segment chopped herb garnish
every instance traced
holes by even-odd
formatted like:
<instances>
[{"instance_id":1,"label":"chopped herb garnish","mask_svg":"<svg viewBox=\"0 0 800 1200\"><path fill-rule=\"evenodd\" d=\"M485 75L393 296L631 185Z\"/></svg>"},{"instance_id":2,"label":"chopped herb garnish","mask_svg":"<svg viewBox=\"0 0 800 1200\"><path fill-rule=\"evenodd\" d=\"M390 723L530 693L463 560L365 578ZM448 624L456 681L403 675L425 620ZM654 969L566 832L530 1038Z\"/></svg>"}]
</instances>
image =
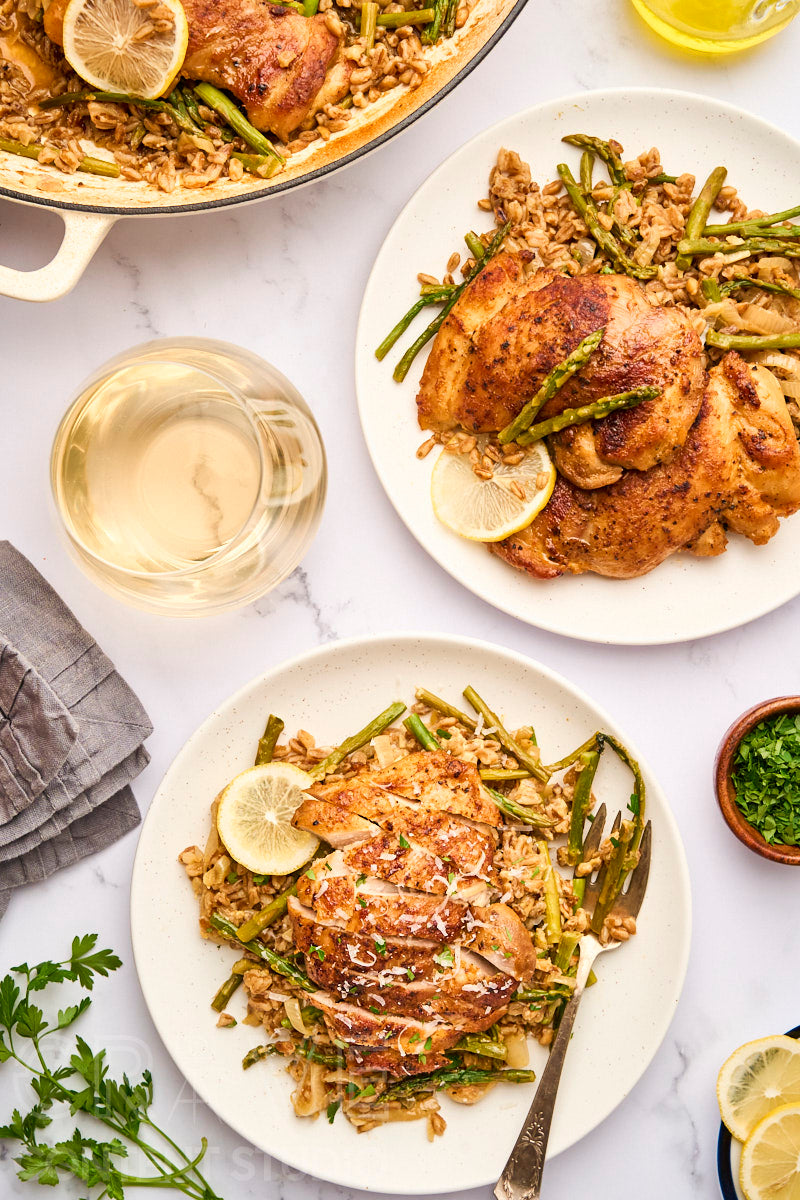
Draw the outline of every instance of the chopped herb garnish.
<instances>
[{"instance_id":1,"label":"chopped herb garnish","mask_svg":"<svg viewBox=\"0 0 800 1200\"><path fill-rule=\"evenodd\" d=\"M239 878L238 872L232 871L228 873L226 879L228 884L233 884L237 882Z\"/></svg>"},{"instance_id":2,"label":"chopped herb garnish","mask_svg":"<svg viewBox=\"0 0 800 1200\"><path fill-rule=\"evenodd\" d=\"M371 1005L367 1007L369 1007L369 1011L377 1015L381 1012L378 1006Z\"/></svg>"},{"instance_id":3,"label":"chopped herb garnish","mask_svg":"<svg viewBox=\"0 0 800 1200\"><path fill-rule=\"evenodd\" d=\"M771 844L800 846L800 714L783 713L759 722L742 740L736 752L732 774L736 803L746 820Z\"/></svg>"},{"instance_id":4,"label":"chopped herb garnish","mask_svg":"<svg viewBox=\"0 0 800 1200\"><path fill-rule=\"evenodd\" d=\"M424 1051L430 1051L432 1047L432 1041L431 1037L428 1037L425 1042L424 1047Z\"/></svg>"},{"instance_id":5,"label":"chopped herb garnish","mask_svg":"<svg viewBox=\"0 0 800 1200\"><path fill-rule=\"evenodd\" d=\"M456 878L455 872L449 872L447 877L448 879L448 886L452 886Z\"/></svg>"},{"instance_id":6,"label":"chopped herb garnish","mask_svg":"<svg viewBox=\"0 0 800 1200\"><path fill-rule=\"evenodd\" d=\"M316 880L316 876L313 868L309 868L306 873L306 877L312 880Z\"/></svg>"},{"instance_id":7,"label":"chopped herb garnish","mask_svg":"<svg viewBox=\"0 0 800 1200\"><path fill-rule=\"evenodd\" d=\"M326 860L324 864L326 870L330 872L331 870L332 872L332 867L330 863Z\"/></svg>"},{"instance_id":8,"label":"chopped herb garnish","mask_svg":"<svg viewBox=\"0 0 800 1200\"><path fill-rule=\"evenodd\" d=\"M340 1107L340 1101L334 1101L329 1103L326 1109L327 1121L332 1124L336 1115L336 1114Z\"/></svg>"},{"instance_id":9,"label":"chopped herb garnish","mask_svg":"<svg viewBox=\"0 0 800 1200\"><path fill-rule=\"evenodd\" d=\"M355 884L356 888L360 888L365 883L368 878L366 874L360 874L357 878Z\"/></svg>"},{"instance_id":10,"label":"chopped herb garnish","mask_svg":"<svg viewBox=\"0 0 800 1200\"><path fill-rule=\"evenodd\" d=\"M618 838L611 836L609 840L611 844L614 848L618 848L620 843Z\"/></svg>"},{"instance_id":11,"label":"chopped herb garnish","mask_svg":"<svg viewBox=\"0 0 800 1200\"><path fill-rule=\"evenodd\" d=\"M415 1043L421 1040L420 1033L414 1032L409 1038L409 1044Z\"/></svg>"},{"instance_id":12,"label":"chopped herb garnish","mask_svg":"<svg viewBox=\"0 0 800 1200\"><path fill-rule=\"evenodd\" d=\"M254 885L261 886L267 883L269 876L262 874L254 874L252 878Z\"/></svg>"},{"instance_id":13,"label":"chopped herb garnish","mask_svg":"<svg viewBox=\"0 0 800 1200\"><path fill-rule=\"evenodd\" d=\"M412 968L407 968L406 971L407 978L411 981L414 981L415 977L415 974Z\"/></svg>"},{"instance_id":14,"label":"chopped herb garnish","mask_svg":"<svg viewBox=\"0 0 800 1200\"><path fill-rule=\"evenodd\" d=\"M451 947L445 946L442 951L434 955L434 962L441 967L452 966L454 963L454 955Z\"/></svg>"},{"instance_id":15,"label":"chopped herb garnish","mask_svg":"<svg viewBox=\"0 0 800 1200\"><path fill-rule=\"evenodd\" d=\"M356 898L359 906L363 908L367 906L367 901L363 896L359 896Z\"/></svg>"},{"instance_id":16,"label":"chopped herb garnish","mask_svg":"<svg viewBox=\"0 0 800 1200\"><path fill-rule=\"evenodd\" d=\"M375 947L378 953L382 955L385 955L387 951L387 945L385 940L381 937L375 937L374 941Z\"/></svg>"},{"instance_id":17,"label":"chopped herb garnish","mask_svg":"<svg viewBox=\"0 0 800 1200\"><path fill-rule=\"evenodd\" d=\"M635 793L630 796L628 807L633 816L638 816L640 812L640 797Z\"/></svg>"},{"instance_id":18,"label":"chopped herb garnish","mask_svg":"<svg viewBox=\"0 0 800 1200\"><path fill-rule=\"evenodd\" d=\"M410 843L401 832L398 839L399 845L404 849L410 849Z\"/></svg>"},{"instance_id":19,"label":"chopped herb garnish","mask_svg":"<svg viewBox=\"0 0 800 1200\"><path fill-rule=\"evenodd\" d=\"M311 944L309 954L312 955L316 955L320 962L324 960L325 956L325 952L320 945Z\"/></svg>"},{"instance_id":20,"label":"chopped herb garnish","mask_svg":"<svg viewBox=\"0 0 800 1200\"><path fill-rule=\"evenodd\" d=\"M375 1095L375 1088L373 1084L368 1084L361 1090L359 1094L361 1097Z\"/></svg>"},{"instance_id":21,"label":"chopped herb garnish","mask_svg":"<svg viewBox=\"0 0 800 1200\"><path fill-rule=\"evenodd\" d=\"M443 728L437 728L435 732L439 736L446 740L450 740L452 736L451 731Z\"/></svg>"}]
</instances>

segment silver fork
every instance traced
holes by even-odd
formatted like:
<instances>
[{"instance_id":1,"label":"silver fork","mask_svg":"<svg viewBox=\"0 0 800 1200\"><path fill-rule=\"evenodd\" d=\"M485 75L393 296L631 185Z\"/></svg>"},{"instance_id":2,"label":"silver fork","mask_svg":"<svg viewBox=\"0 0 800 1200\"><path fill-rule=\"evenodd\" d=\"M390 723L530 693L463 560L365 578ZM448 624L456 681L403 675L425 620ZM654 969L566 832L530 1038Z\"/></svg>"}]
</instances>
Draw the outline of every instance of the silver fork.
<instances>
[{"instance_id":1,"label":"silver fork","mask_svg":"<svg viewBox=\"0 0 800 1200\"><path fill-rule=\"evenodd\" d=\"M603 945L593 933L587 931L578 942L579 958L574 991L564 1010L555 1039L528 1115L494 1192L498 1200L539 1200L546 1152L559 1083L579 1004L594 962L601 953L619 948L622 942L613 941ZM642 834L639 861L629 878L627 887L616 900L609 915L625 918L637 916L643 900L649 875L652 840L651 825L649 821ZM601 843L606 817L606 805L600 805L584 842L584 860L593 857ZM603 885L604 865L593 882L588 878L582 906L592 915ZM620 827L621 817L618 813L611 835Z\"/></svg>"}]
</instances>

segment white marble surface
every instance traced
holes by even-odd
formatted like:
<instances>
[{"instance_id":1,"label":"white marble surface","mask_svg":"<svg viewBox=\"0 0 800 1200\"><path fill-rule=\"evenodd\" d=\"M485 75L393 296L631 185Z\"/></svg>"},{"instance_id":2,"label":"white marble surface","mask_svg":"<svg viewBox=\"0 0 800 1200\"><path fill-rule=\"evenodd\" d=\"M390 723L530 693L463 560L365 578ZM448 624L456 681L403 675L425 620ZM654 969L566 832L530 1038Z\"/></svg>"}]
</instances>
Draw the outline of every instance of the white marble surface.
<instances>
[{"instance_id":1,"label":"white marble surface","mask_svg":"<svg viewBox=\"0 0 800 1200\"><path fill-rule=\"evenodd\" d=\"M314 187L273 202L190 219L120 222L77 287L65 300L41 308L0 301L3 437L2 532L42 570L132 683L153 717L152 762L135 789L145 809L170 759L215 704L257 672L316 643L368 631L418 629L464 632L514 647L562 672L611 710L647 754L671 799L685 840L694 888L695 930L688 982L670 1034L639 1086L602 1128L549 1166L545 1195L561 1198L585 1188L600 1198L717 1196L715 1075L726 1052L747 1039L790 1027L800 1020L798 876L754 857L732 838L717 813L711 785L713 753L724 729L742 709L765 697L798 690L796 623L800 601L729 635L674 647L618 650L559 639L506 618L461 589L421 552L390 509L367 460L356 419L351 354L361 289L382 238L406 198L444 156L485 126L541 99L597 86L659 84L712 94L800 132L796 71L800 24L758 51L717 62L679 55L651 37L623 0L532 0L510 34L460 88L418 124L370 158ZM330 454L332 483L322 529L302 568L274 593L245 611L212 620L178 623L138 613L97 591L70 561L56 534L48 495L46 457L57 420L78 383L98 362L143 339L178 334L210 335L242 343L277 363L307 396L319 419ZM83 1021L83 1035L105 1046L122 1068L154 1067L158 1111L189 1139L206 1132L212 1142L211 1176L225 1200L311 1196L332 1200L341 1190L289 1171L243 1145L188 1093L152 1028L137 986L129 945L128 888L135 834L108 852L17 896L0 928L0 966L61 953L74 932L95 930L125 958L125 968L98 989L95 1010ZM2 201L0 208L0 261L29 268L47 260L58 242L59 221ZM0 1193L23 1195L6 1150L0 1163ZM2 1117L17 1097L4 1068L0 1088Z\"/></svg>"}]
</instances>

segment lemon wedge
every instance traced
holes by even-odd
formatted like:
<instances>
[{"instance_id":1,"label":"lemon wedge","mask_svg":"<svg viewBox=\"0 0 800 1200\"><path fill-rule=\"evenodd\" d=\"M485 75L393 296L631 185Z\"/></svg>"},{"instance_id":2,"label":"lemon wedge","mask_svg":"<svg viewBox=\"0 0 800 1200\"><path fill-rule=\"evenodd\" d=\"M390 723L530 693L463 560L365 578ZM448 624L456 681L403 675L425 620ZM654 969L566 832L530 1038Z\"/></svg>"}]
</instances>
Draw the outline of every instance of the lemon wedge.
<instances>
[{"instance_id":1,"label":"lemon wedge","mask_svg":"<svg viewBox=\"0 0 800 1200\"><path fill-rule=\"evenodd\" d=\"M773 1110L758 1123L748 1138L743 1149L740 1167L740 1186L747 1200L800 1200L800 1103L784 1104Z\"/></svg>"},{"instance_id":2,"label":"lemon wedge","mask_svg":"<svg viewBox=\"0 0 800 1200\"><path fill-rule=\"evenodd\" d=\"M800 1043L785 1035L773 1035L747 1043L735 1051L723 1065L718 1076L717 1095L722 1120L732 1135L742 1141L746 1140L759 1122L776 1107L790 1103L800 1103Z\"/></svg>"},{"instance_id":3,"label":"lemon wedge","mask_svg":"<svg viewBox=\"0 0 800 1200\"><path fill-rule=\"evenodd\" d=\"M523 460L515 465L495 462L492 479L483 480L475 474L468 454L456 454L443 450L433 468L431 483L431 496L435 515L445 526L467 539L485 542L498 542L530 524L550 499L556 479L556 472L544 443L537 442L525 448ZM477 449L482 454L489 439L484 436L478 438Z\"/></svg>"},{"instance_id":4,"label":"lemon wedge","mask_svg":"<svg viewBox=\"0 0 800 1200\"><path fill-rule=\"evenodd\" d=\"M184 61L188 43L188 26L181 0L157 0L149 5L133 0L69 0L64 13L63 46L66 59L80 77L100 90L122 93L145 99L153 99L169 91Z\"/></svg>"},{"instance_id":5,"label":"lemon wedge","mask_svg":"<svg viewBox=\"0 0 800 1200\"><path fill-rule=\"evenodd\" d=\"M319 843L312 834L293 828L291 820L312 780L305 772L290 764L270 763L265 765L251 768L238 775L227 785L218 798L216 820L220 839L233 859L247 869L258 874L283 875L295 871L312 857Z\"/></svg>"}]
</instances>

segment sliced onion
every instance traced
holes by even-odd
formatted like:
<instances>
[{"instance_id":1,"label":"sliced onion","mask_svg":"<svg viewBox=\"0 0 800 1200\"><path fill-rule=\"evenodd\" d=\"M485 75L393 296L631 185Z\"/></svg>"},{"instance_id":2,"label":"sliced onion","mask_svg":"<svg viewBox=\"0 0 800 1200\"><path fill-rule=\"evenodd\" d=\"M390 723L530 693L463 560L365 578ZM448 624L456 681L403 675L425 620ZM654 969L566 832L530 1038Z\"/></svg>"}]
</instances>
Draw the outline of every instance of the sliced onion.
<instances>
[{"instance_id":1,"label":"sliced onion","mask_svg":"<svg viewBox=\"0 0 800 1200\"><path fill-rule=\"evenodd\" d=\"M755 361L771 370L783 372L788 378L800 380L800 359L792 355L773 351L768 351L755 356Z\"/></svg>"},{"instance_id":2,"label":"sliced onion","mask_svg":"<svg viewBox=\"0 0 800 1200\"><path fill-rule=\"evenodd\" d=\"M584 238L575 243L572 252L574 256L581 266L586 266L594 260L596 253L596 245L592 239Z\"/></svg>"},{"instance_id":3,"label":"sliced onion","mask_svg":"<svg viewBox=\"0 0 800 1200\"><path fill-rule=\"evenodd\" d=\"M506 1063L508 1067L517 1069L527 1067L529 1063L529 1049L527 1039L522 1033L513 1033L506 1036L504 1040L507 1052Z\"/></svg>"},{"instance_id":4,"label":"sliced onion","mask_svg":"<svg viewBox=\"0 0 800 1200\"><path fill-rule=\"evenodd\" d=\"M796 322L770 308L766 308L749 302L743 308L740 314L744 327L749 330L758 334L767 335L793 332L797 330Z\"/></svg>"},{"instance_id":5,"label":"sliced onion","mask_svg":"<svg viewBox=\"0 0 800 1200\"><path fill-rule=\"evenodd\" d=\"M800 399L800 382L782 380L784 381L780 381L782 391L785 397L796 400Z\"/></svg>"},{"instance_id":6,"label":"sliced onion","mask_svg":"<svg viewBox=\"0 0 800 1200\"><path fill-rule=\"evenodd\" d=\"M307 1063L297 1089L292 1096L293 1107L297 1115L301 1117L312 1116L320 1112L328 1105L328 1093L324 1081L325 1068L321 1064Z\"/></svg>"},{"instance_id":7,"label":"sliced onion","mask_svg":"<svg viewBox=\"0 0 800 1200\"><path fill-rule=\"evenodd\" d=\"M769 256L758 259L758 278L764 280L770 280L774 274L787 274L791 277L793 273L792 261L787 258L778 256Z\"/></svg>"},{"instance_id":8,"label":"sliced onion","mask_svg":"<svg viewBox=\"0 0 800 1200\"><path fill-rule=\"evenodd\" d=\"M303 1021L299 1001L294 997L281 993L270 991L265 994L270 999L282 1003L285 1009L286 1015L294 1029L306 1036L311 1032L305 1025Z\"/></svg>"}]
</instances>

